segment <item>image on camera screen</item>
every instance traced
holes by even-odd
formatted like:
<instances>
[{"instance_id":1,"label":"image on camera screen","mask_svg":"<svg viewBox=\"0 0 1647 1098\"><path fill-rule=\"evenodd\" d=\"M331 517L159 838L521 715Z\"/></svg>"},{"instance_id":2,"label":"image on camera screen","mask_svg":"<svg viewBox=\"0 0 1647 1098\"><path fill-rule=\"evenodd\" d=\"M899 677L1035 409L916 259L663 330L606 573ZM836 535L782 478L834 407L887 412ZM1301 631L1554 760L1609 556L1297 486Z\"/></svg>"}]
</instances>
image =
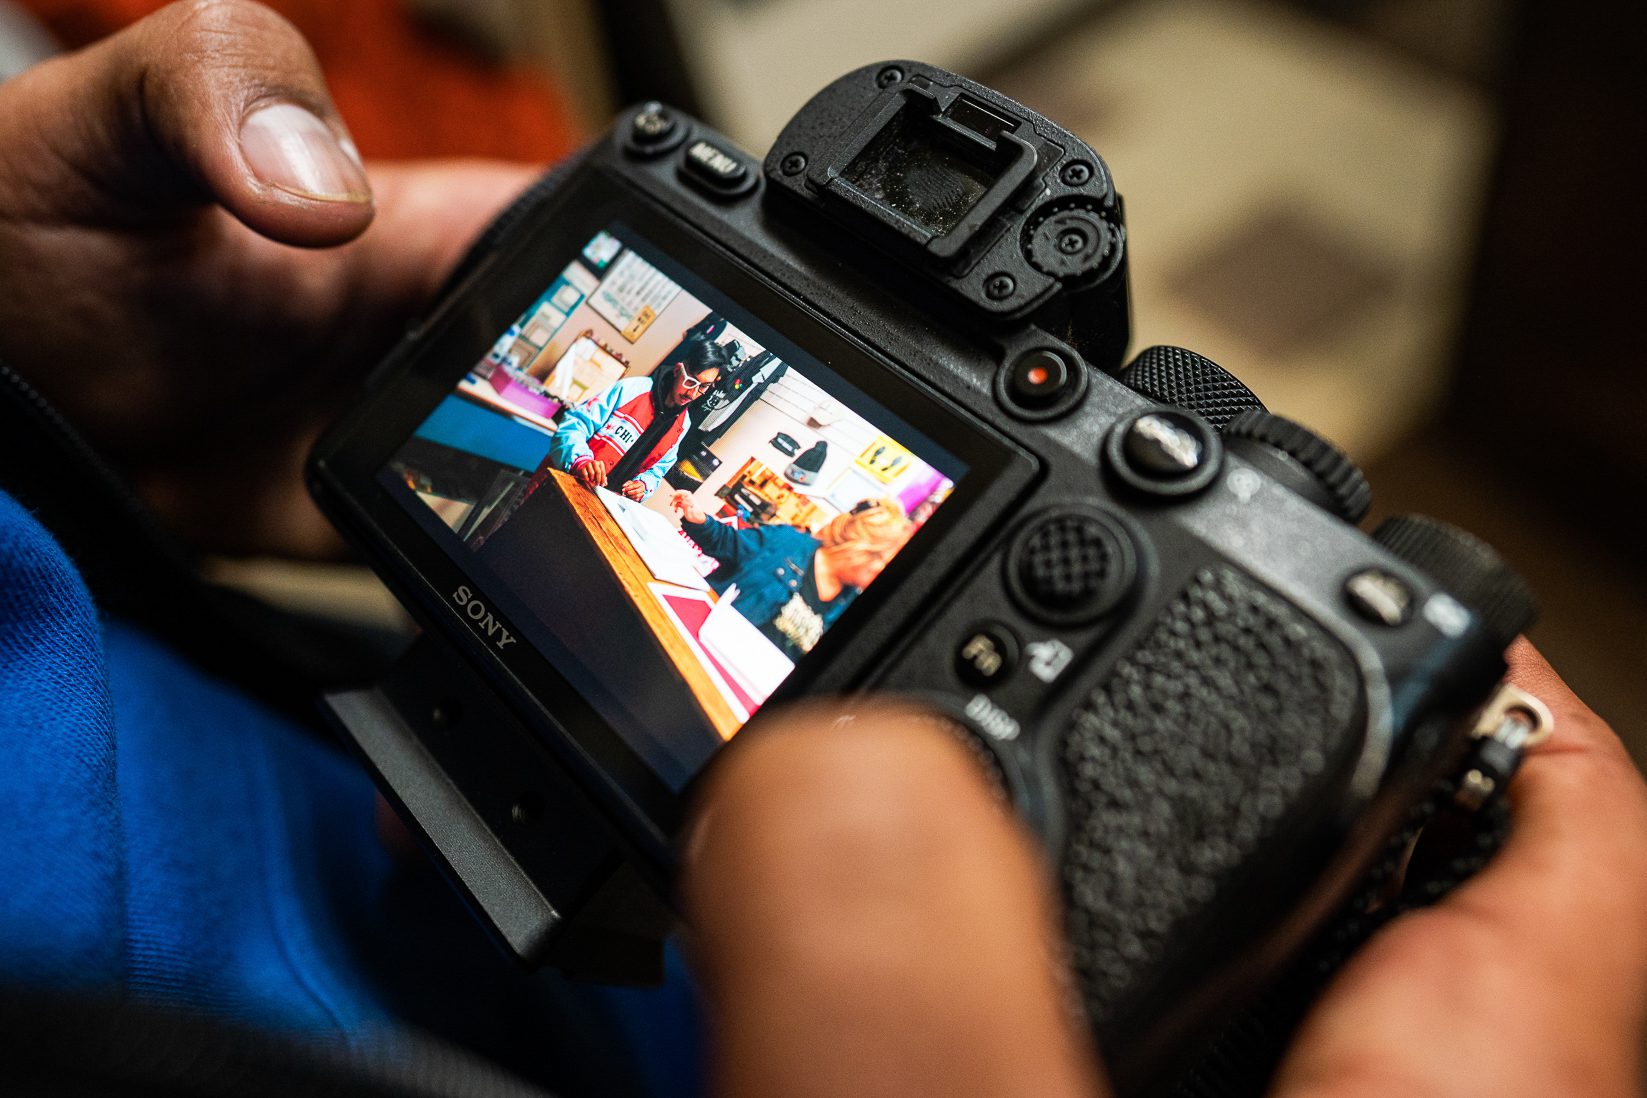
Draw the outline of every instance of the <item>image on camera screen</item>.
<instances>
[{"instance_id":1,"label":"image on camera screen","mask_svg":"<svg viewBox=\"0 0 1647 1098\"><path fill-rule=\"evenodd\" d=\"M458 604L493 641L509 644L490 610L495 606L670 787L678 789L741 727L948 499L966 470L954 456L620 223L596 234L395 453L380 479L475 577L475 596Z\"/></svg>"}]
</instances>

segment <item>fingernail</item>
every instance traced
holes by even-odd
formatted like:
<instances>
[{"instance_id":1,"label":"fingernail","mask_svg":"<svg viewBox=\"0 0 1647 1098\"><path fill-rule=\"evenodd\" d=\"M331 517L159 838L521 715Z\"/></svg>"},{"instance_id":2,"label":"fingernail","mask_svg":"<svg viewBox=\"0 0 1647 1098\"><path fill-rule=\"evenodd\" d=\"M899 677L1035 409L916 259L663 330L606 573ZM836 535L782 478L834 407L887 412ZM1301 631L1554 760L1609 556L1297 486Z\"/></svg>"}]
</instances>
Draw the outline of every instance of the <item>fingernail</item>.
<instances>
[{"instance_id":1,"label":"fingernail","mask_svg":"<svg viewBox=\"0 0 1647 1098\"><path fill-rule=\"evenodd\" d=\"M242 150L255 175L266 184L305 198L325 201L363 203L371 201L371 187L350 141L341 137L313 113L292 103L276 103L259 109L244 119L240 135Z\"/></svg>"}]
</instances>

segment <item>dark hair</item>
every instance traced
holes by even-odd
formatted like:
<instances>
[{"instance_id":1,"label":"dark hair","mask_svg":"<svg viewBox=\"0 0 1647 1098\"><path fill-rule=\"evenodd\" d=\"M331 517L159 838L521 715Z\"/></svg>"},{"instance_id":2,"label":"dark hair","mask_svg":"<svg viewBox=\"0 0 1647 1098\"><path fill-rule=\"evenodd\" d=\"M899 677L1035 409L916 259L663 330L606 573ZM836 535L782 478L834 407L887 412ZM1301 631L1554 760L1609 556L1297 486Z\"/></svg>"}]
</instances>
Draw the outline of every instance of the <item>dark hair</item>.
<instances>
[{"instance_id":1,"label":"dark hair","mask_svg":"<svg viewBox=\"0 0 1647 1098\"><path fill-rule=\"evenodd\" d=\"M688 374L694 377L713 369L725 374L732 366L732 354L726 346L703 339L692 339L683 344L673 361L682 364Z\"/></svg>"}]
</instances>

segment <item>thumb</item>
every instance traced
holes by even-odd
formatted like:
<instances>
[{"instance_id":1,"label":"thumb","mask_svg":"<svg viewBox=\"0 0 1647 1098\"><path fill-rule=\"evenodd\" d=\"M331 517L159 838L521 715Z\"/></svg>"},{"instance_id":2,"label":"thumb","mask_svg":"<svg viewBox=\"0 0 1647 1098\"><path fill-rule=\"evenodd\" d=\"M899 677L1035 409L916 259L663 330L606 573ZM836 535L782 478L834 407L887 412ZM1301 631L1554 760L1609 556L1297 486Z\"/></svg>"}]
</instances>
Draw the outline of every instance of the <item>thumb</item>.
<instances>
[{"instance_id":1,"label":"thumb","mask_svg":"<svg viewBox=\"0 0 1647 1098\"><path fill-rule=\"evenodd\" d=\"M85 50L39 65L0 88L0 193L6 196L0 219L137 227L172 220L180 211L215 201L255 231L283 243L318 246L341 243L361 234L373 217L371 190L353 143L327 92L316 58L295 28L272 10L246 0L195 0L175 4Z\"/></svg>"},{"instance_id":2,"label":"thumb","mask_svg":"<svg viewBox=\"0 0 1647 1098\"><path fill-rule=\"evenodd\" d=\"M930 717L910 712L861 713L846 725L831 710L794 710L740 736L706 777L688 847L682 889L694 959L713 1015L719 1092L731 1098L747 1095L946 1095L1087 1098L1107 1093L1089 1035L1068 992L1052 884L1031 837L991 789L972 755Z\"/></svg>"}]
</instances>

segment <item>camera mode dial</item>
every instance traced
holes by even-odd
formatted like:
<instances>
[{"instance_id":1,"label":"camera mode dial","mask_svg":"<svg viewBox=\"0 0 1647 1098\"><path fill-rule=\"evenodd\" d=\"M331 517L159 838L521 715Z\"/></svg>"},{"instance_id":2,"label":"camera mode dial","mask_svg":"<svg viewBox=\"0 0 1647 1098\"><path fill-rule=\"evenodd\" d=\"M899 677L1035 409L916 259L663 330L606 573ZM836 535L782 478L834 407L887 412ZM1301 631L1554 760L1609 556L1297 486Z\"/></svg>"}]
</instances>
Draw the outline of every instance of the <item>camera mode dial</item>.
<instances>
[{"instance_id":1,"label":"camera mode dial","mask_svg":"<svg viewBox=\"0 0 1647 1098\"><path fill-rule=\"evenodd\" d=\"M1527 583L1490 547L1470 533L1442 521L1419 515L1404 515L1387 519L1374 533L1374 539L1388 551L1435 579L1442 587L1482 619L1496 647L1506 647L1536 618L1536 604Z\"/></svg>"},{"instance_id":2,"label":"camera mode dial","mask_svg":"<svg viewBox=\"0 0 1647 1098\"><path fill-rule=\"evenodd\" d=\"M1306 427L1291 420L1254 408L1235 415L1221 430L1226 449L1253 464L1311 502L1354 525L1364 518L1371 502L1371 489L1365 477L1342 451Z\"/></svg>"}]
</instances>

